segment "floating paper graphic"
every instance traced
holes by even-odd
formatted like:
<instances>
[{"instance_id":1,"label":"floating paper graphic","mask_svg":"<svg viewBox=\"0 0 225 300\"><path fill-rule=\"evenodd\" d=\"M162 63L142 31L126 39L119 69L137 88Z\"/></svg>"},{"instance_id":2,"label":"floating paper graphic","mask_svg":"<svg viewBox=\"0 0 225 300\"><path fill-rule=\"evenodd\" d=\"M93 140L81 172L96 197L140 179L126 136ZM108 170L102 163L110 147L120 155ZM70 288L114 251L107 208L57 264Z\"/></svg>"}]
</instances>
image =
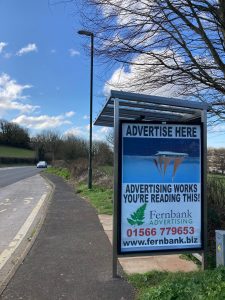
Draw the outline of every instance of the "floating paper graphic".
<instances>
[{"instance_id":1,"label":"floating paper graphic","mask_svg":"<svg viewBox=\"0 0 225 300\"><path fill-rule=\"evenodd\" d=\"M188 154L186 153L181 153L166 151L158 151L153 157L153 161L157 169L163 178L166 173L167 169L167 168L171 161L172 163L173 161L173 169L172 180L173 180L177 170L179 166L183 161L184 159L188 157Z\"/></svg>"}]
</instances>

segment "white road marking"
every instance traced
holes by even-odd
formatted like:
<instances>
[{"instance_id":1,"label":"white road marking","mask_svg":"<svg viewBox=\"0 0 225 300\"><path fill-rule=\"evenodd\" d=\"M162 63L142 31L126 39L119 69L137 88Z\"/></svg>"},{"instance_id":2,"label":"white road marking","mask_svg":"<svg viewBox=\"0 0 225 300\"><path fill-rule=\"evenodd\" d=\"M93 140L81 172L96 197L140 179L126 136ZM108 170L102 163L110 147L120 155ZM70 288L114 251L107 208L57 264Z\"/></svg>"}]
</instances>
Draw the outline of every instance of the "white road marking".
<instances>
[{"instance_id":1,"label":"white road marking","mask_svg":"<svg viewBox=\"0 0 225 300\"><path fill-rule=\"evenodd\" d=\"M0 214L1 213L7 210L8 209L2 209L4 210L0 210Z\"/></svg>"},{"instance_id":2,"label":"white road marking","mask_svg":"<svg viewBox=\"0 0 225 300\"><path fill-rule=\"evenodd\" d=\"M0 205L11 205L12 203L9 203L9 199L5 199L5 200L3 200L3 202L0 202ZM5 202L4 201L5 201Z\"/></svg>"},{"instance_id":3,"label":"white road marking","mask_svg":"<svg viewBox=\"0 0 225 300\"><path fill-rule=\"evenodd\" d=\"M9 201L6 201L6 203L2 202L0 202L0 205L10 205L12 204L7 202Z\"/></svg>"},{"instance_id":4,"label":"white road marking","mask_svg":"<svg viewBox=\"0 0 225 300\"><path fill-rule=\"evenodd\" d=\"M30 204L31 201L27 199L24 199L24 204Z\"/></svg>"},{"instance_id":5,"label":"white road marking","mask_svg":"<svg viewBox=\"0 0 225 300\"><path fill-rule=\"evenodd\" d=\"M8 246L8 248L3 251L0 255L0 271L2 268L8 260L19 245L24 237L25 237L33 221L40 209L45 200L47 193L46 193L42 195L42 196L35 207L34 208L29 216L16 235L12 241Z\"/></svg>"}]
</instances>

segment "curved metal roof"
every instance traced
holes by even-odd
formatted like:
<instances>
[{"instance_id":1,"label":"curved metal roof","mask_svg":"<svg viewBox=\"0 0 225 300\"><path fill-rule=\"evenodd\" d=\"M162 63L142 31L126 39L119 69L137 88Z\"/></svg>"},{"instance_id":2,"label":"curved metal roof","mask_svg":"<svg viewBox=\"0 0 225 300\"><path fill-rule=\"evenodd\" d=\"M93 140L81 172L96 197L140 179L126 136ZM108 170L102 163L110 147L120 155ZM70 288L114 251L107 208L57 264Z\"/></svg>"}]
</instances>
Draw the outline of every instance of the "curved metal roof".
<instances>
[{"instance_id":1,"label":"curved metal roof","mask_svg":"<svg viewBox=\"0 0 225 300\"><path fill-rule=\"evenodd\" d=\"M161 122L172 121L188 121L200 119L202 110L209 110L211 106L205 103L173 98L162 97L151 95L142 94L134 93L112 90L110 96L107 100L102 110L99 114L94 123L96 125L110 127L114 127L114 100L117 99L119 100L119 116L120 120L134 120L157 121L163 121Z\"/></svg>"}]
</instances>

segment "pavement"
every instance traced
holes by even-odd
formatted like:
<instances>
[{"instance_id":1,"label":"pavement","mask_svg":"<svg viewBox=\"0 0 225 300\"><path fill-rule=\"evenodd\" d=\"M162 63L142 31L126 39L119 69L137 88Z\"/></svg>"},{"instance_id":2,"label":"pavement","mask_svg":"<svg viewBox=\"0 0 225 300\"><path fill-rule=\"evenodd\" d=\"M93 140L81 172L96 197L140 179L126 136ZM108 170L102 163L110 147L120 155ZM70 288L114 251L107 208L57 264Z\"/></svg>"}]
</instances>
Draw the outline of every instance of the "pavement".
<instances>
[{"instance_id":1,"label":"pavement","mask_svg":"<svg viewBox=\"0 0 225 300\"><path fill-rule=\"evenodd\" d=\"M76 195L72 186L70 186L60 178L56 176L48 174L47 177L54 185L55 189L47 211L46 216L41 229L31 249L7 286L1 296L1 300L15 299L32 300L59 300L63 299L74 300L132 300L136 297L133 287L125 280L124 271L129 274L134 273L142 273L153 270L184 271L190 271L197 270L196 265L192 262L180 259L178 255L144 257L128 258L119 258L120 265L118 269L120 277L115 279L112 278L112 247L110 242L112 235L112 217L104 215L98 216L96 210L85 200Z\"/></svg>"},{"instance_id":2,"label":"pavement","mask_svg":"<svg viewBox=\"0 0 225 300\"><path fill-rule=\"evenodd\" d=\"M119 258L119 261L123 269L127 274L138 273L144 273L155 270L159 271L163 271L178 272L178 271L185 272L198 271L198 266L194 263L185 259L181 259L180 255L174 254L172 255L159 255L151 256L131 257L127 257ZM112 243L112 216L108 215L99 215L99 219L110 242Z\"/></svg>"}]
</instances>

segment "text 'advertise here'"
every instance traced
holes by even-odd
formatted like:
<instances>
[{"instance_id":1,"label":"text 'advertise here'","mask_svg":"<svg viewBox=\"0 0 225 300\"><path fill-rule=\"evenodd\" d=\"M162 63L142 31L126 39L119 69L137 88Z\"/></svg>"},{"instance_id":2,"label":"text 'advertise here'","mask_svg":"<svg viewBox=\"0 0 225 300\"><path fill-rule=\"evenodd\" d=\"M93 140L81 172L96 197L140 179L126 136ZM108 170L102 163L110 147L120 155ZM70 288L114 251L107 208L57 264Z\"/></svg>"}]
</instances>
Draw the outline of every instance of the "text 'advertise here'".
<instances>
[{"instance_id":1,"label":"text 'advertise here'","mask_svg":"<svg viewBox=\"0 0 225 300\"><path fill-rule=\"evenodd\" d=\"M202 249L202 204L201 187L202 183L201 170L202 166L201 155L202 150L201 141L201 125L197 124L162 124L122 122L120 133L120 143L121 147L120 154L121 165L120 176L121 180L120 185L120 208L119 241L118 250L119 254L159 251L174 251L198 249Z\"/></svg>"}]
</instances>

